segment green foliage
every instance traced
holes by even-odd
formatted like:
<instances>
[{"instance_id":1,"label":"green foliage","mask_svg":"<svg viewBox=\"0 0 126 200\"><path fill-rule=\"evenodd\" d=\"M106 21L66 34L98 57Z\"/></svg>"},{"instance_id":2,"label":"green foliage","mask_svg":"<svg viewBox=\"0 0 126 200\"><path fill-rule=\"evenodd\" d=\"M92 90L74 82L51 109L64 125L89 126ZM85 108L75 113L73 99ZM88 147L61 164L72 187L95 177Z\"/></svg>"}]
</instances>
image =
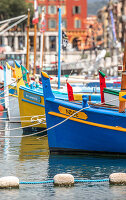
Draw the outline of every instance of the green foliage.
<instances>
[{"instance_id":1,"label":"green foliage","mask_svg":"<svg viewBox=\"0 0 126 200\"><path fill-rule=\"evenodd\" d=\"M0 20L3 20L18 16L25 14L27 14L27 9L30 8L32 16L33 14L33 5L31 4L26 3L25 0L0 0Z\"/></svg>"}]
</instances>

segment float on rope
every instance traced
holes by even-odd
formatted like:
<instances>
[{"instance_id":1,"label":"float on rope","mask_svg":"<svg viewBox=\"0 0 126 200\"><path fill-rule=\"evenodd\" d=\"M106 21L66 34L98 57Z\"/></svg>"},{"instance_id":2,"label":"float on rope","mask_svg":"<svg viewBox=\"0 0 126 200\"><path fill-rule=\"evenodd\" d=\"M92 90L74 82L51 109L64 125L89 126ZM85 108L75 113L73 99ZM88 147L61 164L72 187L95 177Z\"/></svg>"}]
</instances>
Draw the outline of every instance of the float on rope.
<instances>
[{"instance_id":1,"label":"float on rope","mask_svg":"<svg viewBox=\"0 0 126 200\"><path fill-rule=\"evenodd\" d=\"M84 183L105 182L109 182L109 184L114 184L119 185L121 184L126 185L126 173L114 173L110 175L108 179L101 179L91 180L79 179L75 179L73 175L69 174L59 174L55 175L53 179L45 181L31 182L26 182L24 181L20 182L18 178L14 176L8 176L0 178L0 188L20 188L18 187L22 184L48 184L53 183L54 186L72 186L76 183Z\"/></svg>"}]
</instances>

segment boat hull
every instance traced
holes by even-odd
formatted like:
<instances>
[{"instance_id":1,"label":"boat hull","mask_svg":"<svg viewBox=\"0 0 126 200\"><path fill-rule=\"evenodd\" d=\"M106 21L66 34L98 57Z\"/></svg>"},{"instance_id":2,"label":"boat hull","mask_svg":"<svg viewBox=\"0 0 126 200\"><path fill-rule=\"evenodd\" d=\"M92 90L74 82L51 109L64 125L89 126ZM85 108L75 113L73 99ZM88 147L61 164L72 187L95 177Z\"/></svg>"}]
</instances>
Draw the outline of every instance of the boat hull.
<instances>
[{"instance_id":1,"label":"boat hull","mask_svg":"<svg viewBox=\"0 0 126 200\"><path fill-rule=\"evenodd\" d=\"M126 113L119 113L118 110L111 107L98 107L94 105L89 106L85 97L83 97L82 104L78 104L65 101L61 100L57 100L52 92L49 77L46 73L42 72L42 79L45 105L46 119L48 131L47 130L49 147L50 151L57 151L61 152L66 151L76 152L74 151L83 152L93 152L100 153L102 152L107 153L122 154L126 154Z\"/></svg>"},{"instance_id":2,"label":"boat hull","mask_svg":"<svg viewBox=\"0 0 126 200\"><path fill-rule=\"evenodd\" d=\"M48 138L49 148L51 152L74 152L83 153L87 152L112 153L122 153L122 154L126 153L126 124L125 126L126 116L124 118L120 113L116 112L116 116L112 115L112 111L109 112L109 109L106 115L102 109L101 112L99 108L98 107L96 112L86 109L84 113L89 117L85 120L76 118L71 118L67 120L63 123L59 125L58 124L62 122L64 120L68 118L68 115L62 114L64 113L59 112L59 107L62 106L68 109L69 110L73 110L73 107L67 106L69 105L58 104L54 102L48 101L47 106L47 128L49 128L57 124L58 125L54 128L48 131ZM78 109L77 107L76 112ZM74 109L75 111L75 106Z\"/></svg>"},{"instance_id":3,"label":"boat hull","mask_svg":"<svg viewBox=\"0 0 126 200\"><path fill-rule=\"evenodd\" d=\"M20 116L19 107L18 96L10 94L9 97L9 105L7 109L8 111L8 118L10 122L16 123L20 123Z\"/></svg>"},{"instance_id":4,"label":"boat hull","mask_svg":"<svg viewBox=\"0 0 126 200\"><path fill-rule=\"evenodd\" d=\"M0 83L0 104L4 107L5 107L5 103L4 94L4 88L3 83Z\"/></svg>"},{"instance_id":5,"label":"boat hull","mask_svg":"<svg viewBox=\"0 0 126 200\"><path fill-rule=\"evenodd\" d=\"M33 91L35 90L30 90L29 88L25 87L20 87L19 92L19 108L20 112L21 124L23 128L23 133L28 132L29 129L32 133L33 132L37 130L40 131L46 128L46 123L40 123L36 120L39 119L41 119L45 121L45 112L44 99L43 95L37 94L38 93ZM27 128L24 128L25 127Z\"/></svg>"}]
</instances>

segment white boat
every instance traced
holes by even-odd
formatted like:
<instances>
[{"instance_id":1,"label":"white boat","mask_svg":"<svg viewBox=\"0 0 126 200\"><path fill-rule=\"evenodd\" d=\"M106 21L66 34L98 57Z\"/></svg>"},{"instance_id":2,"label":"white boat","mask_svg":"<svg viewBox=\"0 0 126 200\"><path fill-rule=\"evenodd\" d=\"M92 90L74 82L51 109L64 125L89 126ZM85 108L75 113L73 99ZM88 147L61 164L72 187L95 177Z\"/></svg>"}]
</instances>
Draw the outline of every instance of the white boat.
<instances>
[{"instance_id":1,"label":"white boat","mask_svg":"<svg viewBox=\"0 0 126 200\"><path fill-rule=\"evenodd\" d=\"M20 119L19 106L17 92L16 85L16 81L15 79L11 77L11 68L9 64L7 63L6 62L6 67L4 69L5 76L4 76L5 78L4 83L4 87L5 103L5 108L7 109L8 117L9 121L12 122L20 122ZM11 86L10 84L13 82L13 83Z\"/></svg>"}]
</instances>

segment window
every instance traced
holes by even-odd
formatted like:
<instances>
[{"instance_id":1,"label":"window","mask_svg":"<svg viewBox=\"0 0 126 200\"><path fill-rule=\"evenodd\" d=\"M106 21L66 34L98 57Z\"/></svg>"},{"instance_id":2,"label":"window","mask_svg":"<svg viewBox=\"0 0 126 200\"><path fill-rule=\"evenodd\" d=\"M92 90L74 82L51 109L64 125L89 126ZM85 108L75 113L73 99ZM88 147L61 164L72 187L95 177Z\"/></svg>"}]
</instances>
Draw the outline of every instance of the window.
<instances>
[{"instance_id":1,"label":"window","mask_svg":"<svg viewBox=\"0 0 126 200\"><path fill-rule=\"evenodd\" d=\"M52 19L53 20L49 20L48 23L48 28L53 29L57 28L56 27L56 20Z\"/></svg>"},{"instance_id":2,"label":"window","mask_svg":"<svg viewBox=\"0 0 126 200\"><path fill-rule=\"evenodd\" d=\"M52 51L56 51L56 36L49 36L49 50Z\"/></svg>"},{"instance_id":3,"label":"window","mask_svg":"<svg viewBox=\"0 0 126 200\"><path fill-rule=\"evenodd\" d=\"M23 50L23 49L25 45L25 37L23 36L19 36L18 39L18 48L19 50Z\"/></svg>"},{"instance_id":4,"label":"window","mask_svg":"<svg viewBox=\"0 0 126 200\"><path fill-rule=\"evenodd\" d=\"M33 51L34 49L34 37L33 36L29 36L30 42L30 51Z\"/></svg>"},{"instance_id":5,"label":"window","mask_svg":"<svg viewBox=\"0 0 126 200\"><path fill-rule=\"evenodd\" d=\"M0 37L0 46L4 45L3 44L3 40L1 35Z\"/></svg>"},{"instance_id":6,"label":"window","mask_svg":"<svg viewBox=\"0 0 126 200\"><path fill-rule=\"evenodd\" d=\"M73 14L80 14L80 6L74 6L73 9Z\"/></svg>"},{"instance_id":7,"label":"window","mask_svg":"<svg viewBox=\"0 0 126 200\"><path fill-rule=\"evenodd\" d=\"M46 13L46 6L38 6L38 10L39 14L42 14L42 10L44 7L44 13Z\"/></svg>"},{"instance_id":8,"label":"window","mask_svg":"<svg viewBox=\"0 0 126 200\"><path fill-rule=\"evenodd\" d=\"M67 28L67 24L66 19L62 19L62 28Z\"/></svg>"},{"instance_id":9,"label":"window","mask_svg":"<svg viewBox=\"0 0 126 200\"><path fill-rule=\"evenodd\" d=\"M76 19L75 21L75 25L74 23L75 28L81 28L81 21L78 19Z\"/></svg>"},{"instance_id":10,"label":"window","mask_svg":"<svg viewBox=\"0 0 126 200\"><path fill-rule=\"evenodd\" d=\"M48 6L48 14L56 14L56 6Z\"/></svg>"},{"instance_id":11,"label":"window","mask_svg":"<svg viewBox=\"0 0 126 200\"><path fill-rule=\"evenodd\" d=\"M14 48L14 36L8 36L8 46L11 46L9 47Z\"/></svg>"},{"instance_id":12,"label":"window","mask_svg":"<svg viewBox=\"0 0 126 200\"><path fill-rule=\"evenodd\" d=\"M62 15L66 14L66 6L62 5L61 8L61 13Z\"/></svg>"}]
</instances>

